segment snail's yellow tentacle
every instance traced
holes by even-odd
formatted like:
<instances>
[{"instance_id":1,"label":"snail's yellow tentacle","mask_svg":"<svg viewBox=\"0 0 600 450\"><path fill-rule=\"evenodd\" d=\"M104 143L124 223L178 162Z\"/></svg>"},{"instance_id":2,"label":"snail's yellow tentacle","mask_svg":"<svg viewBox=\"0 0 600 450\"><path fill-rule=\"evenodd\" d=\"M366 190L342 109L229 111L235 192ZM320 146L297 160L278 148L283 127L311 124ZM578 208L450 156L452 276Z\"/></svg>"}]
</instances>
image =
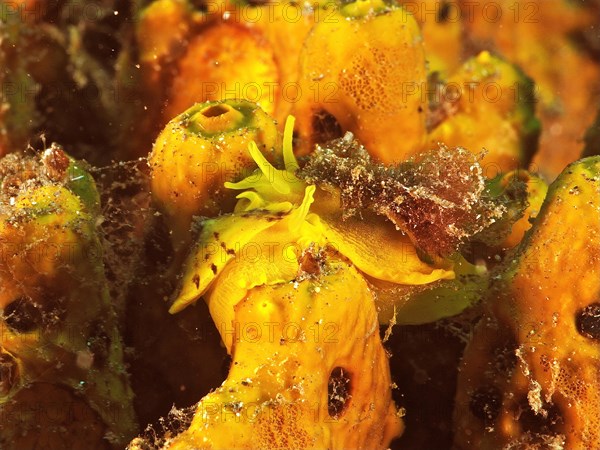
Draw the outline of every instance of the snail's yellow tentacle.
<instances>
[{"instance_id":1,"label":"snail's yellow tentacle","mask_svg":"<svg viewBox=\"0 0 600 450\"><path fill-rule=\"evenodd\" d=\"M303 199L302 203L297 209L293 211L289 219L290 221L290 230L294 234L300 230L300 228L306 219L309 212L310 206L314 201L314 194L317 188L313 185L311 185L306 187L305 191L305 195Z\"/></svg>"},{"instance_id":2,"label":"snail's yellow tentacle","mask_svg":"<svg viewBox=\"0 0 600 450\"><path fill-rule=\"evenodd\" d=\"M295 120L294 116L289 115L287 119L284 130L283 143L283 156L284 160L285 170L289 172L294 173L300 168L294 154L293 149L293 135Z\"/></svg>"}]
</instances>

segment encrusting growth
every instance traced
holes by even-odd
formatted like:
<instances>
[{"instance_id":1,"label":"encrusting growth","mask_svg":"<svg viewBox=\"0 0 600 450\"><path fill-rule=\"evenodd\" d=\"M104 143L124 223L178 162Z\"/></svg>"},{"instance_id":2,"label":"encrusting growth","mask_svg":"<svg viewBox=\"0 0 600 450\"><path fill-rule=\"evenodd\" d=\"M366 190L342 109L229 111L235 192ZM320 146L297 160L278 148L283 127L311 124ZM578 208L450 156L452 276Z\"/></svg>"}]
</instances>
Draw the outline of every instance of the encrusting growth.
<instances>
[{"instance_id":1,"label":"encrusting growth","mask_svg":"<svg viewBox=\"0 0 600 450\"><path fill-rule=\"evenodd\" d=\"M0 243L3 256L0 260L0 328L2 335L0 346L0 413L3 419L0 441L1 448L122 448L137 428L131 404L133 395L129 387L116 315L110 302L102 261L102 251L95 226L99 207L98 196L93 180L77 161L70 158L54 144L39 157L13 153L0 161Z\"/></svg>"},{"instance_id":2,"label":"encrusting growth","mask_svg":"<svg viewBox=\"0 0 600 450\"><path fill-rule=\"evenodd\" d=\"M536 448L597 448L600 444L599 421L600 393L598 386L600 352L598 347L600 276L600 157L590 157L569 165L552 185L533 227L495 275L488 296L486 310L465 353L459 376L455 415L456 427L455 442L458 449Z\"/></svg>"}]
</instances>

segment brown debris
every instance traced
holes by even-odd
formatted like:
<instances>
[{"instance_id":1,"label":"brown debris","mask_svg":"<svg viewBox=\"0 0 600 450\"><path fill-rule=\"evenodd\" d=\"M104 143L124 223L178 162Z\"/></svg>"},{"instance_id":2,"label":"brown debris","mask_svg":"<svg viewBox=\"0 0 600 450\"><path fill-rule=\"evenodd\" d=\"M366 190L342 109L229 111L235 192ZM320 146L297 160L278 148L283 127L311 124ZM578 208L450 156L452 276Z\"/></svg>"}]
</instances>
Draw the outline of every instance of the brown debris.
<instances>
[{"instance_id":1,"label":"brown debris","mask_svg":"<svg viewBox=\"0 0 600 450\"><path fill-rule=\"evenodd\" d=\"M450 149L443 146L423 154L417 159L408 161L397 166L387 166L373 162L365 149L348 133L345 137L317 147L299 176L312 183L324 183L340 188L345 218L368 210L387 217L397 228L408 234L415 245L429 255L447 255L458 249L465 239L481 231L502 215L503 207L495 204L485 195L485 180L476 156L461 148Z\"/></svg>"}]
</instances>

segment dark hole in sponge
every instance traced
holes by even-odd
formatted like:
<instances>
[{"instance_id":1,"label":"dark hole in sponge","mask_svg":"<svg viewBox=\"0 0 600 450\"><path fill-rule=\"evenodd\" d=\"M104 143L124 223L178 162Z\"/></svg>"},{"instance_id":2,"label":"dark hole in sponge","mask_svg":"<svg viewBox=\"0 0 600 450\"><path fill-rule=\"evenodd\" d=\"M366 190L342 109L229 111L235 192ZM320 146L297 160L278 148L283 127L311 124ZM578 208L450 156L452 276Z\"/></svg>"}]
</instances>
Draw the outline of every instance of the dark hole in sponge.
<instances>
[{"instance_id":1,"label":"dark hole in sponge","mask_svg":"<svg viewBox=\"0 0 600 450\"><path fill-rule=\"evenodd\" d=\"M32 300L32 299L26 296L20 296L5 307L2 315L5 322L8 327L15 332L24 333L33 331L41 326L43 321L42 311Z\"/></svg>"},{"instance_id":2,"label":"dark hole in sponge","mask_svg":"<svg viewBox=\"0 0 600 450\"><path fill-rule=\"evenodd\" d=\"M564 422L564 420L559 408L556 404L544 405L544 410L537 413L531 409L529 402L525 397L519 404L519 409L516 415L523 430L535 434L554 434L557 430Z\"/></svg>"},{"instance_id":3,"label":"dark hole in sponge","mask_svg":"<svg viewBox=\"0 0 600 450\"><path fill-rule=\"evenodd\" d=\"M337 367L332 370L329 378L328 387L328 412L330 416L337 419L343 414L347 407L351 396L351 390L352 386L350 374L341 367Z\"/></svg>"},{"instance_id":4,"label":"dark hole in sponge","mask_svg":"<svg viewBox=\"0 0 600 450\"><path fill-rule=\"evenodd\" d=\"M229 112L229 110L226 106L218 104L210 106L202 111L202 115L203 115L208 118L211 118L220 116Z\"/></svg>"},{"instance_id":5,"label":"dark hole in sponge","mask_svg":"<svg viewBox=\"0 0 600 450\"><path fill-rule=\"evenodd\" d=\"M315 143L325 143L334 139L343 137L344 133L336 118L331 114L325 110L322 109L315 112L312 119L313 133L313 139Z\"/></svg>"},{"instance_id":6,"label":"dark hole in sponge","mask_svg":"<svg viewBox=\"0 0 600 450\"><path fill-rule=\"evenodd\" d=\"M446 22L449 18L451 11L452 6L451 6L449 2L445 1L443 2L442 2L437 13L437 22L442 23Z\"/></svg>"},{"instance_id":7,"label":"dark hole in sponge","mask_svg":"<svg viewBox=\"0 0 600 450\"><path fill-rule=\"evenodd\" d=\"M501 394L497 388L488 386L489 387L482 387L473 392L470 400L469 407L472 414L476 417L482 420L487 424L493 422L499 415L501 404Z\"/></svg>"},{"instance_id":8,"label":"dark hole in sponge","mask_svg":"<svg viewBox=\"0 0 600 450\"><path fill-rule=\"evenodd\" d=\"M592 303L576 313L576 326L578 331L581 335L594 340L600 340L600 303Z\"/></svg>"}]
</instances>

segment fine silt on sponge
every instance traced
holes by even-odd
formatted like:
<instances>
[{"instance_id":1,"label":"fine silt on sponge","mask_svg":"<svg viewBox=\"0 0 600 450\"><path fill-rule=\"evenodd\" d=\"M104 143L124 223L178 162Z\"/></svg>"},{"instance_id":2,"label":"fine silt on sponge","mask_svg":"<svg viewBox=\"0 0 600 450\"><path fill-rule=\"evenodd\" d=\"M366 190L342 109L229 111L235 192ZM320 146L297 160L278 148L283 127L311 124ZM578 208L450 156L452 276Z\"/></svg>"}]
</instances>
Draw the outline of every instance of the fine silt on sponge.
<instances>
[{"instance_id":1,"label":"fine silt on sponge","mask_svg":"<svg viewBox=\"0 0 600 450\"><path fill-rule=\"evenodd\" d=\"M123 352L115 313L109 299L96 223L99 204L93 180L78 163L70 158L58 146L51 146L41 157L12 154L0 161L0 184L2 199L0 210L0 245L2 249L0 264L0 328L2 335L0 346L0 410L3 420L0 442L1 448L96 448L100 449L121 448L137 428L132 408L132 395L123 361Z\"/></svg>"},{"instance_id":2,"label":"fine silt on sponge","mask_svg":"<svg viewBox=\"0 0 600 450\"><path fill-rule=\"evenodd\" d=\"M600 158L591 157L570 165L550 187L548 195L533 227L493 280L484 314L466 351L459 376L455 415L457 449L494 449L512 445L521 448L597 448L600 444L598 408L600 404L598 350L600 305L598 301L600 289Z\"/></svg>"}]
</instances>

